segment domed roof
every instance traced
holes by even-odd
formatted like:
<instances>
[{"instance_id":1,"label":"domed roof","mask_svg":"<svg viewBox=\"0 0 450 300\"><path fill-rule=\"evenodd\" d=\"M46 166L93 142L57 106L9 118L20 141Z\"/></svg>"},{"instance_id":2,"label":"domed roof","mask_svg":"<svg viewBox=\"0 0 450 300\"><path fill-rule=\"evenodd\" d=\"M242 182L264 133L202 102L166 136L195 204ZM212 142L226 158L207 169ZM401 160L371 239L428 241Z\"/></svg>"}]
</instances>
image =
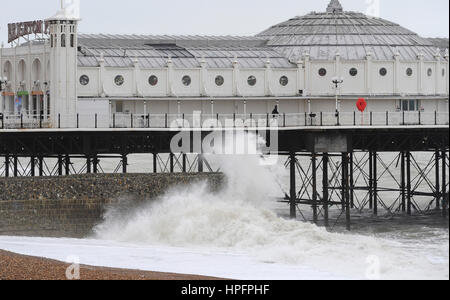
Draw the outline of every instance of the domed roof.
<instances>
[{"instance_id":1,"label":"domed roof","mask_svg":"<svg viewBox=\"0 0 450 300\"><path fill-rule=\"evenodd\" d=\"M337 52L344 60L358 60L365 59L368 53L372 54L374 60L392 60L396 54L404 61L417 60L419 55L423 55L425 60L436 60L436 55L441 55L440 51L427 39L420 37L415 33L392 22L379 18L370 17L358 12L345 12L338 0L332 0L328 6L326 12L321 13L313 12L307 15L294 18L274 26L256 36L268 39L268 45L275 48L284 55L293 61L300 59L307 53L314 60L334 60Z\"/></svg>"}]
</instances>

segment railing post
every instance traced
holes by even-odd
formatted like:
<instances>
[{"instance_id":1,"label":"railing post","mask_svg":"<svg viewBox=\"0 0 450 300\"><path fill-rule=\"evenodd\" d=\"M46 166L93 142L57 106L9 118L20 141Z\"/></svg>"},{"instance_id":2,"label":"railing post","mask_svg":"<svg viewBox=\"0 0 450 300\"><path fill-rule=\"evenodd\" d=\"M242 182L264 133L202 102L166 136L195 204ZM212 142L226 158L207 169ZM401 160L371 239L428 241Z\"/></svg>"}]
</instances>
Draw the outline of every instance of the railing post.
<instances>
[{"instance_id":1,"label":"railing post","mask_svg":"<svg viewBox=\"0 0 450 300\"><path fill-rule=\"evenodd\" d=\"M40 113L39 120L39 128L42 129L42 121L43 117L42 113Z\"/></svg>"},{"instance_id":2,"label":"railing post","mask_svg":"<svg viewBox=\"0 0 450 300\"><path fill-rule=\"evenodd\" d=\"M1 125L1 129L4 129L4 115L2 114L0 114Z\"/></svg>"},{"instance_id":3,"label":"railing post","mask_svg":"<svg viewBox=\"0 0 450 300\"><path fill-rule=\"evenodd\" d=\"M373 126L373 113L371 110L370 115L370 126Z\"/></svg>"},{"instance_id":4,"label":"railing post","mask_svg":"<svg viewBox=\"0 0 450 300\"><path fill-rule=\"evenodd\" d=\"M285 129L286 125L286 113L283 113L283 126Z\"/></svg>"},{"instance_id":5,"label":"railing post","mask_svg":"<svg viewBox=\"0 0 450 300\"><path fill-rule=\"evenodd\" d=\"M147 127L150 128L150 114L148 114L147 117Z\"/></svg>"},{"instance_id":6,"label":"railing post","mask_svg":"<svg viewBox=\"0 0 450 300\"><path fill-rule=\"evenodd\" d=\"M402 125L405 126L405 111L402 111Z\"/></svg>"},{"instance_id":7,"label":"railing post","mask_svg":"<svg viewBox=\"0 0 450 300\"><path fill-rule=\"evenodd\" d=\"M166 112L165 117L165 128L168 128L168 115Z\"/></svg>"},{"instance_id":8,"label":"railing post","mask_svg":"<svg viewBox=\"0 0 450 300\"><path fill-rule=\"evenodd\" d=\"M435 109L434 115L434 120L435 118L434 122L435 120L435 125L437 125L437 111Z\"/></svg>"},{"instance_id":9,"label":"railing post","mask_svg":"<svg viewBox=\"0 0 450 300\"><path fill-rule=\"evenodd\" d=\"M266 127L269 128L269 113L267 113L266 120Z\"/></svg>"},{"instance_id":10,"label":"railing post","mask_svg":"<svg viewBox=\"0 0 450 300\"><path fill-rule=\"evenodd\" d=\"M356 125L356 111L354 111L353 114L353 123L355 127Z\"/></svg>"},{"instance_id":11,"label":"railing post","mask_svg":"<svg viewBox=\"0 0 450 300\"><path fill-rule=\"evenodd\" d=\"M389 113L390 112L386 111L386 126L389 126Z\"/></svg>"},{"instance_id":12,"label":"railing post","mask_svg":"<svg viewBox=\"0 0 450 300\"><path fill-rule=\"evenodd\" d=\"M21 129L23 129L23 115L21 112L20 117Z\"/></svg>"},{"instance_id":13,"label":"railing post","mask_svg":"<svg viewBox=\"0 0 450 300\"><path fill-rule=\"evenodd\" d=\"M305 112L304 114L305 128L307 125L307 112Z\"/></svg>"},{"instance_id":14,"label":"railing post","mask_svg":"<svg viewBox=\"0 0 450 300\"><path fill-rule=\"evenodd\" d=\"M323 126L323 112L320 112L320 126Z\"/></svg>"},{"instance_id":15,"label":"railing post","mask_svg":"<svg viewBox=\"0 0 450 300\"><path fill-rule=\"evenodd\" d=\"M76 125L78 129L79 127L79 113L77 113L76 118Z\"/></svg>"},{"instance_id":16,"label":"railing post","mask_svg":"<svg viewBox=\"0 0 450 300\"><path fill-rule=\"evenodd\" d=\"M418 111L419 125L422 125L421 122L422 124L421 119L421 111L420 110Z\"/></svg>"},{"instance_id":17,"label":"railing post","mask_svg":"<svg viewBox=\"0 0 450 300\"><path fill-rule=\"evenodd\" d=\"M97 113L95 113L95 129L97 129L98 125L98 119L97 121L98 116L97 118Z\"/></svg>"},{"instance_id":18,"label":"railing post","mask_svg":"<svg viewBox=\"0 0 450 300\"><path fill-rule=\"evenodd\" d=\"M59 112L58 114L58 127L60 130L61 126L61 116Z\"/></svg>"},{"instance_id":19,"label":"railing post","mask_svg":"<svg viewBox=\"0 0 450 300\"><path fill-rule=\"evenodd\" d=\"M131 114L131 128L135 127L134 126L134 123L133 120L134 122L133 118L133 114Z\"/></svg>"}]
</instances>

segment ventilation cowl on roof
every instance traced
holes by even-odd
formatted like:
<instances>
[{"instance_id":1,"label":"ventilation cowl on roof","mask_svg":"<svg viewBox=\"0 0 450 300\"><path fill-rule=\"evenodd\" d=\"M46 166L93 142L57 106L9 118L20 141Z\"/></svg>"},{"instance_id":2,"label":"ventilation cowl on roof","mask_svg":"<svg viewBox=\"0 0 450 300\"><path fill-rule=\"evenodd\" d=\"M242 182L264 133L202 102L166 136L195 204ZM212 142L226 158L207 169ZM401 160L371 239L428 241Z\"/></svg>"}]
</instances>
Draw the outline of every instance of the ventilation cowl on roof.
<instances>
[{"instance_id":1,"label":"ventilation cowl on roof","mask_svg":"<svg viewBox=\"0 0 450 300\"><path fill-rule=\"evenodd\" d=\"M327 13L341 13L343 12L343 8L339 1L340 0L331 0L327 8Z\"/></svg>"}]
</instances>

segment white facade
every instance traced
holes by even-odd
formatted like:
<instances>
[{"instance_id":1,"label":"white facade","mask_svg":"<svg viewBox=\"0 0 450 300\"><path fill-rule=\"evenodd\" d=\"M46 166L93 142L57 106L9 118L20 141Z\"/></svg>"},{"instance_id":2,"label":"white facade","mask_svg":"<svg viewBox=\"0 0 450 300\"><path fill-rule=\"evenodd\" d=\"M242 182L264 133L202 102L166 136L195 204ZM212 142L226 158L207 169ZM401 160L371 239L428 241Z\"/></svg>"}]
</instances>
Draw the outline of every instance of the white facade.
<instances>
[{"instance_id":1,"label":"white facade","mask_svg":"<svg viewBox=\"0 0 450 300\"><path fill-rule=\"evenodd\" d=\"M448 53L436 49L431 57L419 51L414 58L405 59L404 50L389 46L393 52L391 57L381 57L364 44L366 51L361 57L349 57L349 53L339 52L340 45L333 48L334 54L325 58L317 57L306 51L297 56L284 54L279 45L271 44L275 39L272 31L280 32L276 25L266 34L272 39L263 36L244 38L214 37L174 37L136 36L77 35L78 20L58 17L50 19L50 35L48 39L29 42L12 48L0 48L0 70L7 83L1 97L0 112L7 114L41 115L55 122L58 117L77 114L91 114L108 115L114 113L151 114L190 114L197 110L207 114L263 114L270 113L277 104L279 113L334 112L336 108L336 93L339 101L338 109L342 112L356 112L356 99L363 97L368 101L368 111L377 112L411 110L448 112L449 78ZM332 82L335 77L344 81L337 90ZM320 17L346 12L333 10ZM193 54L201 51L207 54L201 57ZM428 50L431 45L424 45Z\"/></svg>"}]
</instances>

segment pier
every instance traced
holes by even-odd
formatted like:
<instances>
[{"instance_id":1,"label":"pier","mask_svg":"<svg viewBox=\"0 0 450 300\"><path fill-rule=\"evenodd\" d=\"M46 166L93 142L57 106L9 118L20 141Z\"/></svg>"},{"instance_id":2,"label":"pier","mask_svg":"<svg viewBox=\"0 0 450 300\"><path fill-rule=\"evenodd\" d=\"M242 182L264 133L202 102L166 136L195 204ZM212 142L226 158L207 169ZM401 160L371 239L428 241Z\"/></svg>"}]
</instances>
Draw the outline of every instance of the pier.
<instances>
[{"instance_id":1,"label":"pier","mask_svg":"<svg viewBox=\"0 0 450 300\"><path fill-rule=\"evenodd\" d=\"M195 116L186 123L187 117L179 115L175 118L168 115L126 116L117 117L112 115L105 121L94 114L92 126L80 128L60 117L57 128L44 128L40 118L31 122L24 122L23 116L15 126L3 115L0 121L0 176L9 177L32 176L58 176L102 172L101 161L113 158L121 160L114 172L127 174L128 156L134 154L146 154L153 166L147 173L204 172L215 172L204 157L206 153L195 148L194 139L199 136L202 140L211 134L227 134L241 131L258 133L269 142L274 133L277 137L277 148L269 150L270 154L283 156L290 172L289 191L283 191L279 201L289 205L291 217L329 226L341 220L350 230L352 213L370 211L373 215L384 214L425 214L432 211L440 211L445 218L448 214L449 166L449 136L448 113L415 114L401 113L386 113L382 123L379 113L336 115L325 114L257 115L219 115L201 116L199 126ZM189 137L190 150L175 154L171 150L171 140L182 131ZM75 170L70 162L74 159L82 159L86 162L81 169ZM340 212L337 217L331 218L330 209ZM71 117L76 125L88 123L76 123L80 115ZM225 119L232 119L231 127L226 125ZM426 205L420 205L417 199L425 199ZM422 156L426 164L418 162L418 156ZM48 159L56 161L56 165L48 165Z\"/></svg>"}]
</instances>

